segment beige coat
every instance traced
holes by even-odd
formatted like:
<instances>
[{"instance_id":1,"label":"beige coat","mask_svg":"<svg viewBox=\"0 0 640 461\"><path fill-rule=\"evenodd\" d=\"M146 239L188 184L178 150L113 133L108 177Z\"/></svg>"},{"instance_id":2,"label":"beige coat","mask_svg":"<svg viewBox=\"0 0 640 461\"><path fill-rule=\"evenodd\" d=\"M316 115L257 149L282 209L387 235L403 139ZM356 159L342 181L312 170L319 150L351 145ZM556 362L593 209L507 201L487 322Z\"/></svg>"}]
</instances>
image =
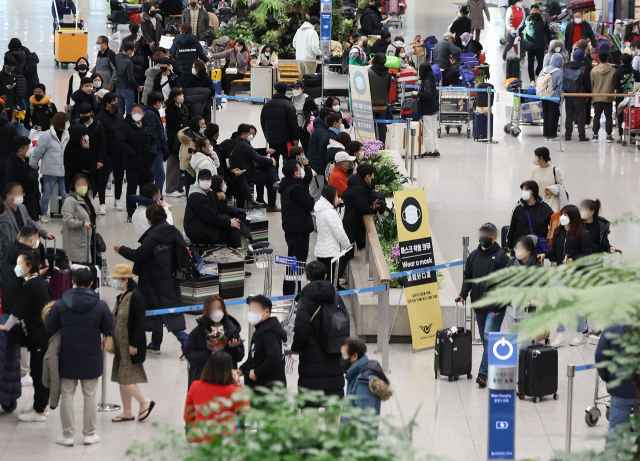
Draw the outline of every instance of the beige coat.
<instances>
[{"instance_id":1,"label":"beige coat","mask_svg":"<svg viewBox=\"0 0 640 461\"><path fill-rule=\"evenodd\" d=\"M43 368L42 381L44 386L50 390L50 405L51 409L55 409L58 405L60 400L60 388L59 361L59 357L62 339L62 332L60 329L50 338L47 350L44 357L43 364ZM46 315L55 302L55 300L46 305L43 311L43 320Z\"/></svg>"},{"instance_id":2,"label":"beige coat","mask_svg":"<svg viewBox=\"0 0 640 461\"><path fill-rule=\"evenodd\" d=\"M90 248L91 230L83 228L83 223L91 221L89 210L85 202L75 191L71 191L65 200L62 209L62 215L63 225L62 229L63 247L66 251L70 262L81 263L87 263L91 261L91 252ZM87 195L93 201L92 192L88 190Z\"/></svg>"},{"instance_id":3,"label":"beige coat","mask_svg":"<svg viewBox=\"0 0 640 461\"><path fill-rule=\"evenodd\" d=\"M178 138L181 143L179 153L180 169L188 172L191 176L196 177L195 171L191 165L191 158L194 153L189 151L195 149L195 143L193 139L189 136L184 133L188 130L191 131L190 127L186 127L178 132ZM193 133L197 138L202 137L197 133Z\"/></svg>"},{"instance_id":4,"label":"beige coat","mask_svg":"<svg viewBox=\"0 0 640 461\"><path fill-rule=\"evenodd\" d=\"M614 79L615 69L610 63L600 63L591 70L590 76L592 89L591 93L595 94L600 93L614 93ZM593 97L592 102L613 102L614 97Z\"/></svg>"},{"instance_id":5,"label":"beige coat","mask_svg":"<svg viewBox=\"0 0 640 461\"><path fill-rule=\"evenodd\" d=\"M487 21L490 21L490 13L489 9L485 0L468 0L467 5L470 11L468 16L472 22L472 29L484 29L484 20L483 11L485 15L486 13Z\"/></svg>"},{"instance_id":6,"label":"beige coat","mask_svg":"<svg viewBox=\"0 0 640 461\"><path fill-rule=\"evenodd\" d=\"M219 20L217 16L213 13L209 12L208 14L209 18L209 26L212 27L217 37L219 28Z\"/></svg>"}]
</instances>

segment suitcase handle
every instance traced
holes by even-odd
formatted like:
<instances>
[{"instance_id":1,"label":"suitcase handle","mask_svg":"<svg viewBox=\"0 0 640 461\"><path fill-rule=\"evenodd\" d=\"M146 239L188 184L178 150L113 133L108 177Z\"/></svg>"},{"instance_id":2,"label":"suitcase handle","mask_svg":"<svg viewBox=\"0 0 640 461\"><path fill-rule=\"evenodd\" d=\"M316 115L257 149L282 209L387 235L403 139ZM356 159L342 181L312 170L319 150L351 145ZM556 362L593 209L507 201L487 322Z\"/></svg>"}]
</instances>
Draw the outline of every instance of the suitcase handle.
<instances>
[{"instance_id":1,"label":"suitcase handle","mask_svg":"<svg viewBox=\"0 0 640 461\"><path fill-rule=\"evenodd\" d=\"M464 331L466 330L466 318L465 319L462 325L462 327L460 327L459 320L459 304L456 300L455 305L455 326ZM464 311L464 316L466 317L466 300L463 300L461 304L462 304Z\"/></svg>"}]
</instances>

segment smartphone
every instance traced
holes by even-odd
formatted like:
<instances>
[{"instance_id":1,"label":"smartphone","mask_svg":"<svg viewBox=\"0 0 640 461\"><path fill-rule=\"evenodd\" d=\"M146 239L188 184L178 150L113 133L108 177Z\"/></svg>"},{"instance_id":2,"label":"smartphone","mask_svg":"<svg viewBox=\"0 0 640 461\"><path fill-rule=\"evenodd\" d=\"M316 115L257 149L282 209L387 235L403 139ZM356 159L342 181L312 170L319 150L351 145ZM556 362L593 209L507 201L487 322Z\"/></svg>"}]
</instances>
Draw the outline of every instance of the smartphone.
<instances>
[{"instance_id":1,"label":"smartphone","mask_svg":"<svg viewBox=\"0 0 640 461\"><path fill-rule=\"evenodd\" d=\"M239 171L243 172L242 173L246 172L246 169L243 169Z\"/></svg>"}]
</instances>

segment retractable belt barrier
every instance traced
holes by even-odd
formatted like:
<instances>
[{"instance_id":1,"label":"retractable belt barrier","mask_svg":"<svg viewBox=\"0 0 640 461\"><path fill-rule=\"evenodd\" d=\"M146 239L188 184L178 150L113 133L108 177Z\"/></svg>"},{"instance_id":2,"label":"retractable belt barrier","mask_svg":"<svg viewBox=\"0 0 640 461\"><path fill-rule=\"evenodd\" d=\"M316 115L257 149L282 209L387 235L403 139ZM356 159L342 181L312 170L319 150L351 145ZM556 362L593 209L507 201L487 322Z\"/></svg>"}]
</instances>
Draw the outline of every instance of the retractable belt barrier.
<instances>
[{"instance_id":1,"label":"retractable belt barrier","mask_svg":"<svg viewBox=\"0 0 640 461\"><path fill-rule=\"evenodd\" d=\"M571 451L572 416L573 398L573 383L575 375L575 372L589 370L596 368L596 364L574 365L567 365L568 389L567 396L567 407L566 424L565 447L565 451L569 454Z\"/></svg>"},{"instance_id":2,"label":"retractable belt barrier","mask_svg":"<svg viewBox=\"0 0 640 461\"><path fill-rule=\"evenodd\" d=\"M213 123L217 123L217 98L223 99L241 101L246 101L254 103L267 103L271 98L256 98L236 96L224 95L220 94L216 94L216 95L210 99L213 101L212 106L212 119Z\"/></svg>"}]
</instances>

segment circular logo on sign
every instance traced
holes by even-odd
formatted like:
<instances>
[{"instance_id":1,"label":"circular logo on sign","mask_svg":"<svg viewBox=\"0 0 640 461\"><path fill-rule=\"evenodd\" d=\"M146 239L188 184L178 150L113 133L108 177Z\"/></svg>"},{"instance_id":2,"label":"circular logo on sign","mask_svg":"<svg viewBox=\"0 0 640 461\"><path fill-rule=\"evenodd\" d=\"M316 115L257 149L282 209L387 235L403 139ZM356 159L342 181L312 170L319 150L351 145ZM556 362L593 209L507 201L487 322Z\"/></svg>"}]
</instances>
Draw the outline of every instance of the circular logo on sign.
<instances>
[{"instance_id":1,"label":"circular logo on sign","mask_svg":"<svg viewBox=\"0 0 640 461\"><path fill-rule=\"evenodd\" d=\"M354 86L357 93L361 96L365 94L367 86L366 85L366 81L364 76L362 72L361 71L357 71L354 76Z\"/></svg>"},{"instance_id":2,"label":"circular logo on sign","mask_svg":"<svg viewBox=\"0 0 640 461\"><path fill-rule=\"evenodd\" d=\"M422 211L419 203L416 199L412 197L408 197L403 203L401 213L402 220L406 229L411 232L415 232L420 228L422 220Z\"/></svg>"},{"instance_id":3,"label":"circular logo on sign","mask_svg":"<svg viewBox=\"0 0 640 461\"><path fill-rule=\"evenodd\" d=\"M494 355L500 360L506 360L511 357L514 351L511 342L505 340L504 336L501 340L496 342L493 349ZM505 346L508 347L508 351L505 350L506 354L498 354L498 346L500 346L503 351Z\"/></svg>"}]
</instances>

